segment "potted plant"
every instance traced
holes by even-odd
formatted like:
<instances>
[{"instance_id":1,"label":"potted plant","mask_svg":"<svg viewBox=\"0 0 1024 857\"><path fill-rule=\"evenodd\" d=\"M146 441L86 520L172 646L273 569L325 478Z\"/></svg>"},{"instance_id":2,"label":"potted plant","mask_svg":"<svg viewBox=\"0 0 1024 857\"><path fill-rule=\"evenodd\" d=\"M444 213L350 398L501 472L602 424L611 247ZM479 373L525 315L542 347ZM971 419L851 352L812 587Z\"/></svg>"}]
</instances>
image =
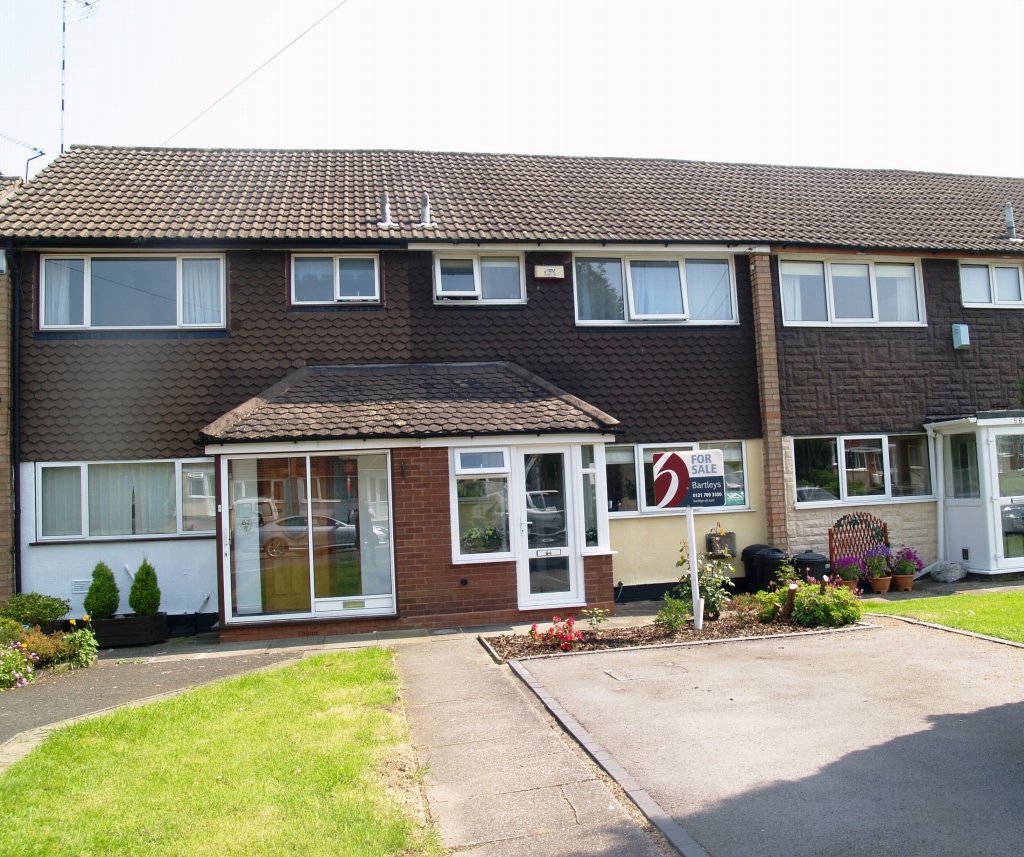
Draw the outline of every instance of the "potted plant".
<instances>
[{"instance_id":1,"label":"potted plant","mask_svg":"<svg viewBox=\"0 0 1024 857\"><path fill-rule=\"evenodd\" d=\"M864 564L870 576L870 585L873 592L877 594L883 594L888 592L892 581L891 570L892 553L888 545L881 545L868 550L864 556Z\"/></svg>"},{"instance_id":2,"label":"potted plant","mask_svg":"<svg viewBox=\"0 0 1024 857\"><path fill-rule=\"evenodd\" d=\"M93 572L93 580L85 602L98 643L101 647L111 647L145 645L165 641L169 635L166 613L159 611L161 595L155 569L145 556L135 576L129 595L129 605L135 613L115 614L120 597L112 571L105 563L98 563Z\"/></svg>"},{"instance_id":3,"label":"potted plant","mask_svg":"<svg viewBox=\"0 0 1024 857\"><path fill-rule=\"evenodd\" d=\"M892 570L893 586L896 591L912 591L915 576L923 569L923 563L914 550L903 545L893 558Z\"/></svg>"},{"instance_id":4,"label":"potted plant","mask_svg":"<svg viewBox=\"0 0 1024 857\"><path fill-rule=\"evenodd\" d=\"M838 576L840 585L845 586L853 592L857 592L860 578L864 576L866 572L864 564L858 557L842 557L837 559L833 565L833 573Z\"/></svg>"}]
</instances>

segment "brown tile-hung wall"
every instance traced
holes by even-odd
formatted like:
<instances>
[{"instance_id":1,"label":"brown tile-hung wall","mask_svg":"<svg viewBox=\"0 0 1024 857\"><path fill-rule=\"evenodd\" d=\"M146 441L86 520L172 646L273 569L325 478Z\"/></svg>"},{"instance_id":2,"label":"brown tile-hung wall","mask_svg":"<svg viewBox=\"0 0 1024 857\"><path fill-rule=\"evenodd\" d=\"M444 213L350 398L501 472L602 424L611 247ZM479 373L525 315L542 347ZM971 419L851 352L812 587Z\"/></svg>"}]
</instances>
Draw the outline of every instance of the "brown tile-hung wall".
<instances>
[{"instance_id":1,"label":"brown tile-hung wall","mask_svg":"<svg viewBox=\"0 0 1024 857\"><path fill-rule=\"evenodd\" d=\"M230 334L184 338L163 334L35 334L36 254L23 254L21 460L37 461L168 458L201 455L198 435L201 428L304 364L512 361L618 418L624 441L663 442L761 437L748 262L740 256L736 263L740 326L579 328L575 325L570 255L562 253L526 254L528 305L500 309L433 305L430 252L385 251L381 255L385 306L373 309L288 310L286 296L287 255L283 252L229 251L228 260ZM532 277L533 265L552 262L567 266L565 283L536 283Z\"/></svg>"},{"instance_id":2,"label":"brown tile-hung wall","mask_svg":"<svg viewBox=\"0 0 1024 857\"><path fill-rule=\"evenodd\" d=\"M518 606L516 565L514 561L458 565L451 563L450 514L448 500L448 454L446 449L400 448L392 452L394 535L398 618L347 619L335 621L291 621L274 626L266 623L235 626L221 624L221 641L414 628L433 628L503 622L540 621L550 619L552 610L519 611ZM584 566L587 602L590 607L613 608L612 556L586 556ZM578 615L578 609L557 611L567 615Z\"/></svg>"},{"instance_id":3,"label":"brown tile-hung wall","mask_svg":"<svg viewBox=\"0 0 1024 857\"><path fill-rule=\"evenodd\" d=\"M1016 381L1024 366L1024 311L1002 309L966 309L961 306L958 264L956 260L923 258L922 264L928 326L919 328L782 327L778 256L772 262L784 433L791 436L870 432L894 432L920 430L927 416L953 416L983 410L1016 407ZM968 323L972 345L965 351L953 350L951 324Z\"/></svg>"}]
</instances>

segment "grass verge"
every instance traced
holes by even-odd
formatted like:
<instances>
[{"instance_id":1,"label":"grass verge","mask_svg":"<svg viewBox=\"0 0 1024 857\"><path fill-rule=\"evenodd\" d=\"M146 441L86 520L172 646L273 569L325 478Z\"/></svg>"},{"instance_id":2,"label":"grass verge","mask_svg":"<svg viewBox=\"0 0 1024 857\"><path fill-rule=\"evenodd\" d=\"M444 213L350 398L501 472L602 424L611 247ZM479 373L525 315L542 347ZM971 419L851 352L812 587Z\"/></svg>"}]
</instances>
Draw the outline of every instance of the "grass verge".
<instances>
[{"instance_id":1,"label":"grass verge","mask_svg":"<svg viewBox=\"0 0 1024 857\"><path fill-rule=\"evenodd\" d=\"M949 596L919 598L895 602L865 602L866 610L882 614L903 616L1018 642L1024 643L1024 589L1011 592L976 594L960 594Z\"/></svg>"},{"instance_id":2,"label":"grass verge","mask_svg":"<svg viewBox=\"0 0 1024 857\"><path fill-rule=\"evenodd\" d=\"M405 800L415 769L410 760L405 720L397 703L397 677L392 650L371 648L319 656L288 667L254 673L196 689L169 700L120 711L60 729L0 778L0 853L4 855L247 855L404 855L440 853L435 837Z\"/></svg>"}]
</instances>

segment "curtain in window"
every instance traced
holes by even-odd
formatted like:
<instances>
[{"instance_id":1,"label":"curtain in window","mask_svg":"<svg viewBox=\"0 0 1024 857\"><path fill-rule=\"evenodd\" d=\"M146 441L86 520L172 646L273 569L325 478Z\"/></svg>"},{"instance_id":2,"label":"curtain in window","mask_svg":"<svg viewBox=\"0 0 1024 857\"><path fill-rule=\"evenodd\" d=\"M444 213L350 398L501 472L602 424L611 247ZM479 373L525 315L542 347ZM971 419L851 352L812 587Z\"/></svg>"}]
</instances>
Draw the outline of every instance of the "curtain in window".
<instances>
[{"instance_id":1,"label":"curtain in window","mask_svg":"<svg viewBox=\"0 0 1024 857\"><path fill-rule=\"evenodd\" d=\"M915 270L914 265L886 265L880 264L875 266L876 279L879 307L879 320L886 322L908 322L919 321L919 314Z\"/></svg>"},{"instance_id":2,"label":"curtain in window","mask_svg":"<svg viewBox=\"0 0 1024 857\"><path fill-rule=\"evenodd\" d=\"M221 323L220 259L182 259L182 280L183 324L188 325L212 325Z\"/></svg>"},{"instance_id":3,"label":"curtain in window","mask_svg":"<svg viewBox=\"0 0 1024 857\"><path fill-rule=\"evenodd\" d=\"M47 325L62 325L83 324L82 308L84 281L84 260L78 259L46 259L43 323Z\"/></svg>"},{"instance_id":4,"label":"curtain in window","mask_svg":"<svg viewBox=\"0 0 1024 857\"><path fill-rule=\"evenodd\" d=\"M90 536L175 533L176 524L174 464L133 464L91 465L89 469L89 520Z\"/></svg>"},{"instance_id":5,"label":"curtain in window","mask_svg":"<svg viewBox=\"0 0 1024 857\"><path fill-rule=\"evenodd\" d=\"M638 316L665 315L682 315L683 305L679 267L677 262L649 261L632 261L630 265L630 270L635 310Z\"/></svg>"},{"instance_id":6,"label":"curtain in window","mask_svg":"<svg viewBox=\"0 0 1024 857\"><path fill-rule=\"evenodd\" d=\"M42 536L82 536L81 493L81 468L76 466L70 467L46 467L41 470L41 488Z\"/></svg>"},{"instance_id":7,"label":"curtain in window","mask_svg":"<svg viewBox=\"0 0 1024 857\"><path fill-rule=\"evenodd\" d=\"M828 321L828 316L826 307L824 266L819 262L781 262L780 267L784 317L788 321Z\"/></svg>"},{"instance_id":8,"label":"curtain in window","mask_svg":"<svg viewBox=\"0 0 1024 857\"><path fill-rule=\"evenodd\" d=\"M733 319L728 261L723 260L687 260L685 264L690 316L694 319L707 320L729 320Z\"/></svg>"}]
</instances>

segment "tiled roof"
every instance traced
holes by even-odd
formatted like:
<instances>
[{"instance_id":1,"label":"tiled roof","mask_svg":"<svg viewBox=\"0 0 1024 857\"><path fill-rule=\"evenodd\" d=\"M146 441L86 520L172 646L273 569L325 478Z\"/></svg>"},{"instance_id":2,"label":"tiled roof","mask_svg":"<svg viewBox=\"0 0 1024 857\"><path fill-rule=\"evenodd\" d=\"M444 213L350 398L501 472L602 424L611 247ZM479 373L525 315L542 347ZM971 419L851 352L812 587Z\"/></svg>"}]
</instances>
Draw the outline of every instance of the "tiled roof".
<instances>
[{"instance_id":1,"label":"tiled roof","mask_svg":"<svg viewBox=\"0 0 1024 857\"><path fill-rule=\"evenodd\" d=\"M8 176L0 175L0 201L5 199L22 185L22 180L20 176Z\"/></svg>"},{"instance_id":2,"label":"tiled roof","mask_svg":"<svg viewBox=\"0 0 1024 857\"><path fill-rule=\"evenodd\" d=\"M361 366L313 366L300 369L256 397L239 406L202 430L203 436L213 442L233 442L314 439L425 437L549 432L602 431L618 425L617 420L516 365L510 363L365 365Z\"/></svg>"},{"instance_id":3,"label":"tiled roof","mask_svg":"<svg viewBox=\"0 0 1024 857\"><path fill-rule=\"evenodd\" d=\"M1024 214L1024 179L877 170L832 169L659 160L381 151L247 150L75 147L38 174L0 212L0 236L25 239L106 239L317 240L654 241L786 243L870 248L1024 252L1024 245L1006 240L1003 213L1007 201ZM395 228L380 228L379 194L388 191ZM434 228L419 228L421 193L429 193Z\"/></svg>"}]
</instances>

